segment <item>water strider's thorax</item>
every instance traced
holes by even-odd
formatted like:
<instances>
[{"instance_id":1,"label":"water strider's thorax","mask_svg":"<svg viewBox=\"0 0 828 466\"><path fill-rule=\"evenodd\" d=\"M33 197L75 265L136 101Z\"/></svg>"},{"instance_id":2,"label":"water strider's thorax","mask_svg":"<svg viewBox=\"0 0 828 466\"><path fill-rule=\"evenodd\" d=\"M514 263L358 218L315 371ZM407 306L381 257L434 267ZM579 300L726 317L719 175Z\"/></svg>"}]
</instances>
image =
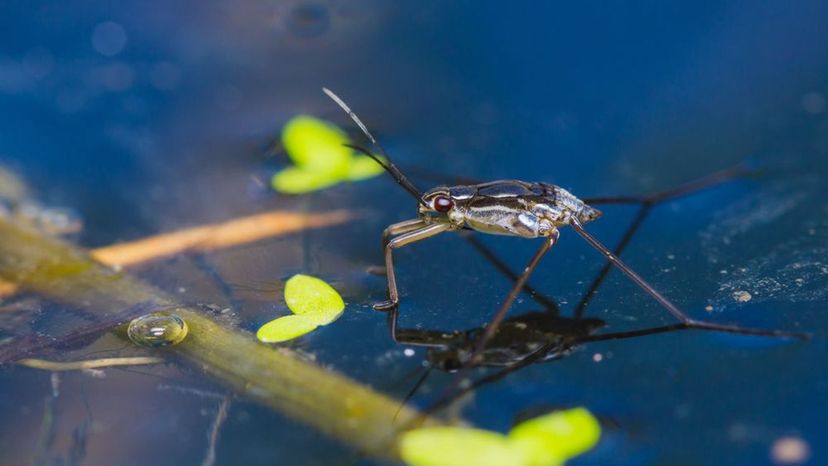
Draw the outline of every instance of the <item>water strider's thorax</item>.
<instances>
[{"instance_id":1,"label":"water strider's thorax","mask_svg":"<svg viewBox=\"0 0 828 466\"><path fill-rule=\"evenodd\" d=\"M574 217L582 224L597 219L602 213L598 210L591 207L564 189L554 185L540 182L525 182L517 180L501 180L481 184L434 188L423 195L426 206L420 205L419 216L428 223L450 223L457 228L468 228L487 233L532 238L549 236L555 232L558 227L568 225Z\"/></svg>"}]
</instances>

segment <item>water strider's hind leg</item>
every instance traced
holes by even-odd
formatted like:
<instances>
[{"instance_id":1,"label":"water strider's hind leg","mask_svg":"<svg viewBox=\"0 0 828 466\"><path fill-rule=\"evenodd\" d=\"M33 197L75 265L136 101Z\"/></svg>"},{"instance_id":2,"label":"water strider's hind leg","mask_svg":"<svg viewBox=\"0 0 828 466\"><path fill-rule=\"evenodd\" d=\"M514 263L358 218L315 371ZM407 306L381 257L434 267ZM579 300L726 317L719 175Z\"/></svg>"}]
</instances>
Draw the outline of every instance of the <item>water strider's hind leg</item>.
<instances>
[{"instance_id":1,"label":"water strider's hind leg","mask_svg":"<svg viewBox=\"0 0 828 466\"><path fill-rule=\"evenodd\" d=\"M713 323L695 320L689 317L622 261L606 247L585 230L577 220L573 219L571 225L575 231L587 241L591 246L602 254L615 266L638 286L647 293L687 328L693 328L749 335L783 337L793 337L805 340L811 336L807 333L778 330L749 328L731 325Z\"/></svg>"},{"instance_id":2,"label":"water strider's hind leg","mask_svg":"<svg viewBox=\"0 0 828 466\"><path fill-rule=\"evenodd\" d=\"M645 196L622 196L586 199L585 202L594 204L609 203L621 203L640 204L638 211L617 245L613 250L613 254L620 256L655 206L725 182L748 173L747 168L741 164L737 166L710 174L683 184L674 188ZM598 289L605 279L612 267L612 261L606 262L581 298L573 313L573 318L579 318L584 315L586 308Z\"/></svg>"}]
</instances>

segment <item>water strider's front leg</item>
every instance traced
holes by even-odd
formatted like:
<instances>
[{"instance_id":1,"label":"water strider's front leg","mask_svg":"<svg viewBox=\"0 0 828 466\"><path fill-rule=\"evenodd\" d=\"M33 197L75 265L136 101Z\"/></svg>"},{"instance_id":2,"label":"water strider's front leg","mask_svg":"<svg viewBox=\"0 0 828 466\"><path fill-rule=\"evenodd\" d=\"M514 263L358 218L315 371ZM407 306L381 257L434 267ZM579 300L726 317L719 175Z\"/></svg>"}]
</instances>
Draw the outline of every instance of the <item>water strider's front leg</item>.
<instances>
[{"instance_id":1,"label":"water strider's front leg","mask_svg":"<svg viewBox=\"0 0 828 466\"><path fill-rule=\"evenodd\" d=\"M451 224L438 223L425 226L420 228L400 235L388 242L385 246L385 261L389 300L376 304L372 307L376 310L386 310L394 308L399 304L399 297L397 289L393 264L393 250L400 247L431 237L454 228Z\"/></svg>"},{"instance_id":2,"label":"water strider's front leg","mask_svg":"<svg viewBox=\"0 0 828 466\"><path fill-rule=\"evenodd\" d=\"M403 221L389 225L382 233L382 247L383 253L391 237L410 232L426 226L426 223L420 218Z\"/></svg>"}]
</instances>

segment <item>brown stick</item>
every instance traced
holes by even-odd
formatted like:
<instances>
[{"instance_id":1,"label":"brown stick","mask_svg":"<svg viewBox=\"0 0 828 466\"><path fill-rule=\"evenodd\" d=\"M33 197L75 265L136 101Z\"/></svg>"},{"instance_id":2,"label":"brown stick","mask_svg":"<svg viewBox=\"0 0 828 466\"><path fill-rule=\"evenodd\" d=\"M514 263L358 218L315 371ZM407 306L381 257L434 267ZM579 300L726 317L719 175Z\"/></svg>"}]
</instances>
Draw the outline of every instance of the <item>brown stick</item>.
<instances>
[{"instance_id":1,"label":"brown stick","mask_svg":"<svg viewBox=\"0 0 828 466\"><path fill-rule=\"evenodd\" d=\"M185 252L215 250L249 243L268 238L278 237L306 229L319 228L340 224L355 218L355 214L346 210L338 210L328 212L309 214L287 211L273 211L235 219L221 223L205 225L157 235L134 241L121 243L91 250L91 256L102 263L113 266L128 266ZM0 280L0 298L8 297L16 293L16 285Z\"/></svg>"}]
</instances>

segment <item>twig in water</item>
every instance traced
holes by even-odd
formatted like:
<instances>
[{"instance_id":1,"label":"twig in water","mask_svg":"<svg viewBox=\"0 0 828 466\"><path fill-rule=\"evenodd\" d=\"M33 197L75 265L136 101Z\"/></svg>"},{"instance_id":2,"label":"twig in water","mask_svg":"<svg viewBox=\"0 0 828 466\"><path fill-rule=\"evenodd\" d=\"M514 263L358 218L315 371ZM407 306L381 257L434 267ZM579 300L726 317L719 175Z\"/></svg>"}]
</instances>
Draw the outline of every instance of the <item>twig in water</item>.
<instances>
[{"instance_id":1,"label":"twig in water","mask_svg":"<svg viewBox=\"0 0 828 466\"><path fill-rule=\"evenodd\" d=\"M226 419L230 404L230 396L225 396L220 404L215 418L210 430L208 437L208 448L201 466L214 466L216 457L215 453L218 436L222 425Z\"/></svg>"},{"instance_id":2,"label":"twig in water","mask_svg":"<svg viewBox=\"0 0 828 466\"><path fill-rule=\"evenodd\" d=\"M17 361L18 364L28 367L38 369L54 371L82 370L87 369L93 369L117 366L143 365L156 364L164 362L164 358L154 357L123 357L121 358L106 358L91 360L75 361L67 362L51 361L29 358Z\"/></svg>"}]
</instances>

